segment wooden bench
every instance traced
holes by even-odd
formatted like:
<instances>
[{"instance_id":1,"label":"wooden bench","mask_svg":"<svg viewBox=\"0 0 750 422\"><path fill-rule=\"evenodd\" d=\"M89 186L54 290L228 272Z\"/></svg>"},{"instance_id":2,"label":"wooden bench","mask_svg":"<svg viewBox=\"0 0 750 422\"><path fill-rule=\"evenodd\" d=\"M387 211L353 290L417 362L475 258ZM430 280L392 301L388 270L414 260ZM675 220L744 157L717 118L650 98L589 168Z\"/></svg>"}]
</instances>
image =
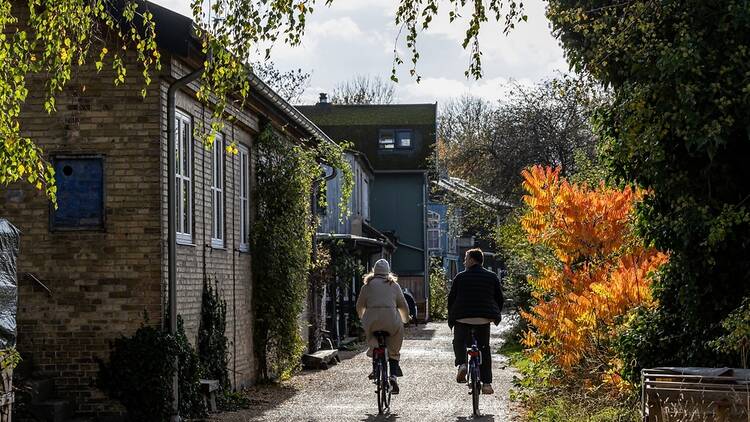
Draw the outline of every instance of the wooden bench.
<instances>
[{"instance_id":1,"label":"wooden bench","mask_svg":"<svg viewBox=\"0 0 750 422\"><path fill-rule=\"evenodd\" d=\"M217 412L216 397L216 392L220 390L220 384L218 380L199 379L201 391L203 395L203 399L205 407L211 412Z\"/></svg>"},{"instance_id":2,"label":"wooden bench","mask_svg":"<svg viewBox=\"0 0 750 422\"><path fill-rule=\"evenodd\" d=\"M642 413L644 422L665 422L690 420L701 421L732 422L747 422L750 418L750 370L723 368L656 368L642 370Z\"/></svg>"}]
</instances>

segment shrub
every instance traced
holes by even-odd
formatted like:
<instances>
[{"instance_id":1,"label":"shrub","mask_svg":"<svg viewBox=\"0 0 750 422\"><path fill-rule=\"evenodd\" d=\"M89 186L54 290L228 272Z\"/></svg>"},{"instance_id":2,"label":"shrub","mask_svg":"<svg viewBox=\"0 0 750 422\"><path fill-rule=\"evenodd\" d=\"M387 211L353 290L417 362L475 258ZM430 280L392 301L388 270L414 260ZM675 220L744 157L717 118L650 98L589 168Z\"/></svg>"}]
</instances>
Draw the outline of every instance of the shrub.
<instances>
[{"instance_id":1,"label":"shrub","mask_svg":"<svg viewBox=\"0 0 750 422\"><path fill-rule=\"evenodd\" d=\"M536 166L524 172L525 203L529 208L520 221L531 243L544 245L552 251L554 260L540 263L538 276L530 278L534 303L529 312L521 312L531 326L524 339L524 344L532 349L534 360L540 361L548 357L564 371L564 376L591 384L605 380L624 387L621 375L623 363L612 346L624 317L638 307L654 307L650 287L650 273L667 261L667 256L653 248L644 247L634 235L630 222L634 206L643 194L628 187L621 190L600 186L596 188L569 183L559 178L559 170Z\"/></svg>"},{"instance_id":2,"label":"shrub","mask_svg":"<svg viewBox=\"0 0 750 422\"><path fill-rule=\"evenodd\" d=\"M174 373L174 359L179 356L180 411L183 416L204 416L205 412L199 390L198 380L200 373L197 356L190 346L185 335L182 320L178 318L178 334L176 338L154 327L144 324L130 337L121 337L112 342L109 363L101 362L97 382L98 386L110 397L119 401L124 405L130 419L146 422L160 422L168 420L172 410L172 381Z\"/></svg>"},{"instance_id":3,"label":"shrub","mask_svg":"<svg viewBox=\"0 0 750 422\"><path fill-rule=\"evenodd\" d=\"M447 284L447 276L445 271L441 264L440 258L431 258L431 268L429 281L430 295L429 307L430 311L430 317L435 320L445 320L448 316L447 299L448 295Z\"/></svg>"},{"instance_id":4,"label":"shrub","mask_svg":"<svg viewBox=\"0 0 750 422\"><path fill-rule=\"evenodd\" d=\"M210 379L215 379L219 381L223 389L230 389L228 366L229 362L228 340L225 334L227 305L225 301L220 297L218 286L212 287L211 279L205 278L203 286L201 313L201 320L198 339L198 354L201 365L205 372L205 376Z\"/></svg>"}]
</instances>

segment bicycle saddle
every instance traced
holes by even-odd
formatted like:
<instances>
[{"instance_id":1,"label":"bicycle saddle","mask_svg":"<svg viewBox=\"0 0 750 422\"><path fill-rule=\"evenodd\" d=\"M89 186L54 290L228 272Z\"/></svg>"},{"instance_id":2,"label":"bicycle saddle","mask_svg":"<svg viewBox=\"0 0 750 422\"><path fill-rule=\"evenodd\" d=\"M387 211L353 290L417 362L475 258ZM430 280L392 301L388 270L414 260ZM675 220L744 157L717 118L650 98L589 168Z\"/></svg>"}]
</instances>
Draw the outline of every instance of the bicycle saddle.
<instances>
[{"instance_id":1,"label":"bicycle saddle","mask_svg":"<svg viewBox=\"0 0 750 422\"><path fill-rule=\"evenodd\" d=\"M385 331L376 331L372 334L376 337L385 337L389 336L389 333Z\"/></svg>"}]
</instances>

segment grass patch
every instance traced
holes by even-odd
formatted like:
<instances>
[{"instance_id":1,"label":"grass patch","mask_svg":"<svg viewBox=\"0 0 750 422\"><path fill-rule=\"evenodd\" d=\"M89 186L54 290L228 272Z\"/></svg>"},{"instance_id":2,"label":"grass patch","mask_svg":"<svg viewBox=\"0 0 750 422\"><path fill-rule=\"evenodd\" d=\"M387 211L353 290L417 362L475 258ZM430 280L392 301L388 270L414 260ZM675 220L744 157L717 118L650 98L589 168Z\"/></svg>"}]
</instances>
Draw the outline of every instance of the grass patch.
<instances>
[{"instance_id":1,"label":"grass patch","mask_svg":"<svg viewBox=\"0 0 750 422\"><path fill-rule=\"evenodd\" d=\"M529 412L526 416L525 420L540 422L635 422L641 420L637 408L629 408L624 404L619 404L615 405L600 403L582 403L578 400L574 400L562 397L556 397L552 399L547 399L542 403L539 397L536 397L533 404L529 405Z\"/></svg>"}]
</instances>

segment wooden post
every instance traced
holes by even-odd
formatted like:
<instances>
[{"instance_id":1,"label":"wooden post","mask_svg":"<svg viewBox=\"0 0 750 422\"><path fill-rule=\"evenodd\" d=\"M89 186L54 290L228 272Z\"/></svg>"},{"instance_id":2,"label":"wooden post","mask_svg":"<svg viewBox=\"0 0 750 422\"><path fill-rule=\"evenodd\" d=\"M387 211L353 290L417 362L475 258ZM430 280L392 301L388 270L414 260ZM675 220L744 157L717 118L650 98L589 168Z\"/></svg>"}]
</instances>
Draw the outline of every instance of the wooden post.
<instances>
[{"instance_id":1,"label":"wooden post","mask_svg":"<svg viewBox=\"0 0 750 422\"><path fill-rule=\"evenodd\" d=\"M14 393L12 387L12 378L13 368L9 367L2 371L2 389L0 397L0 422L11 422L12 406L14 402Z\"/></svg>"}]
</instances>

